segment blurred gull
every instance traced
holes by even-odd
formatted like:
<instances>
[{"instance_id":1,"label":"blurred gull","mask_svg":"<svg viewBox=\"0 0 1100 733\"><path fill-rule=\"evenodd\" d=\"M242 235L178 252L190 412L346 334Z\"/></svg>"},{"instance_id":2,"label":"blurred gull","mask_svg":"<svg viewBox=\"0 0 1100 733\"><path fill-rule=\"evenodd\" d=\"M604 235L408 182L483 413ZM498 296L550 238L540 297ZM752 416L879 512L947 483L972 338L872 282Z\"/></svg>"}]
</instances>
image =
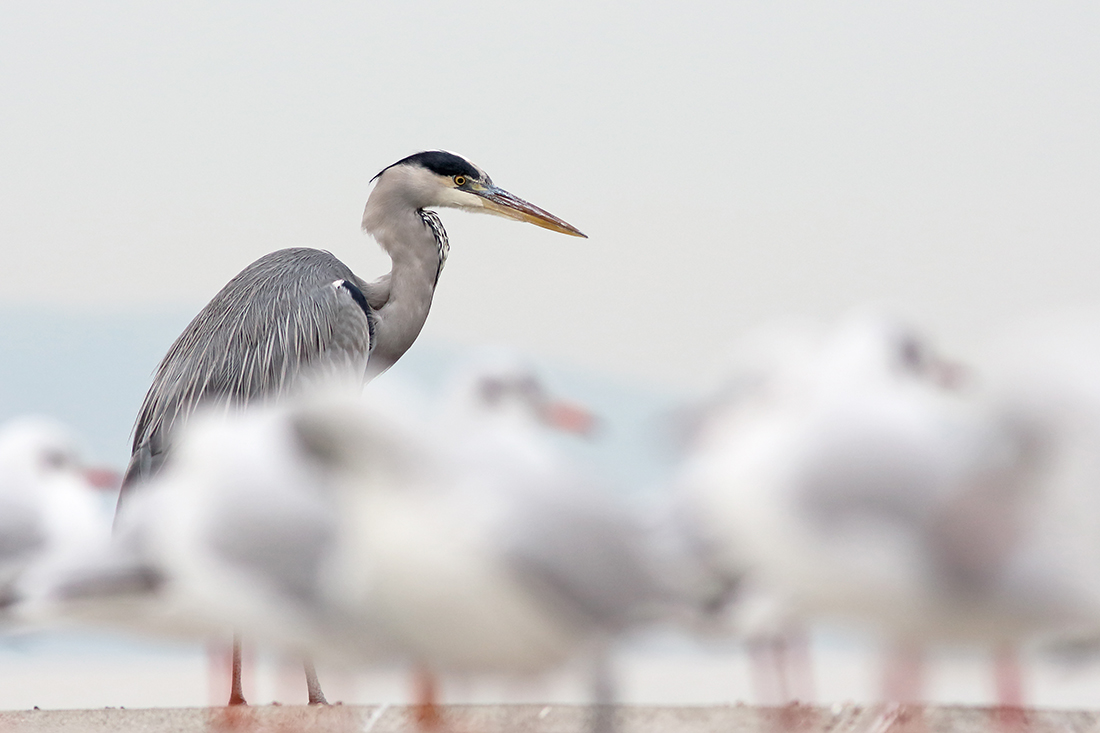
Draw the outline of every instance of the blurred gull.
<instances>
[{"instance_id":1,"label":"blurred gull","mask_svg":"<svg viewBox=\"0 0 1100 733\"><path fill-rule=\"evenodd\" d=\"M504 456L500 444L508 442L510 455L517 459L529 462L531 471L537 465L552 472L564 460L552 443L551 436L555 434L590 437L598 424L595 416L581 405L563 399L551 392L539 370L526 359L508 350L490 349L471 358L454 373L446 387L439 417L441 427L461 445L460 453L470 457L478 455L483 445L496 459Z\"/></svg>"},{"instance_id":2,"label":"blurred gull","mask_svg":"<svg viewBox=\"0 0 1100 733\"><path fill-rule=\"evenodd\" d=\"M0 427L0 605L7 605L37 589L57 568L106 538L109 532L109 519L96 492L97 484L115 479L111 472L85 467L75 435L63 425L46 417L30 416L11 420Z\"/></svg>"},{"instance_id":3,"label":"blurred gull","mask_svg":"<svg viewBox=\"0 0 1100 733\"><path fill-rule=\"evenodd\" d=\"M837 617L858 620L883 630L905 648L936 639L1015 640L1045 624L1064 620L1066 608L1028 592L1010 572L1018 547L1022 489L1028 475L1022 444L963 386L962 371L937 357L917 333L889 317L855 315L830 331L786 331L771 344L765 338L747 361L750 365L716 404L701 429L680 481L714 571L749 579L781 597L782 605L801 618ZM916 672L888 677L886 696L903 702L919 692Z\"/></svg>"},{"instance_id":4,"label":"blurred gull","mask_svg":"<svg viewBox=\"0 0 1100 733\"><path fill-rule=\"evenodd\" d=\"M566 465L550 466L483 429L432 428L389 406L344 397L256 411L237 419L199 423L180 441L178 456L162 477L133 499L119 518L118 545L111 560L72 574L55 589L75 613L102 613L103 604L118 606L120 588L151 608L163 626L246 627L288 649L355 665L399 659L436 671L525 673L548 669L586 649L598 652L619 632L657 612L665 597L650 572L644 537L630 514ZM612 694L607 667L597 653L595 699L605 713ZM477 442L476 456L467 452L468 440Z\"/></svg>"},{"instance_id":5,"label":"blurred gull","mask_svg":"<svg viewBox=\"0 0 1100 733\"><path fill-rule=\"evenodd\" d=\"M987 356L988 390L1002 423L1018 440L1027 482L1015 515L1016 533L1025 547L1011 567L1019 585L1048 603L1055 602L1076 610L1075 621L1052 635L1092 641L1100 640L1100 587L1096 570L1100 565L1100 530L1095 519L1100 513L1100 313L1078 311L1031 319L1005 330Z\"/></svg>"}]
</instances>

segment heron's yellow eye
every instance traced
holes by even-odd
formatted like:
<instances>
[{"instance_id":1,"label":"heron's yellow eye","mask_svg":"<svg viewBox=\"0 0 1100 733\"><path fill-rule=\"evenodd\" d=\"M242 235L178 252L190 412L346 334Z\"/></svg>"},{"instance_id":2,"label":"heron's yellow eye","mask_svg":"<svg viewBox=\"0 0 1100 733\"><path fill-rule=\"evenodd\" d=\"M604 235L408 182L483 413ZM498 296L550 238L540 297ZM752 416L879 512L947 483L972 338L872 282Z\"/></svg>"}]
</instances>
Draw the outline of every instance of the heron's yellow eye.
<instances>
[{"instance_id":1,"label":"heron's yellow eye","mask_svg":"<svg viewBox=\"0 0 1100 733\"><path fill-rule=\"evenodd\" d=\"M457 186L462 186L466 184L467 180L465 176L459 175L454 176L454 181Z\"/></svg>"}]
</instances>

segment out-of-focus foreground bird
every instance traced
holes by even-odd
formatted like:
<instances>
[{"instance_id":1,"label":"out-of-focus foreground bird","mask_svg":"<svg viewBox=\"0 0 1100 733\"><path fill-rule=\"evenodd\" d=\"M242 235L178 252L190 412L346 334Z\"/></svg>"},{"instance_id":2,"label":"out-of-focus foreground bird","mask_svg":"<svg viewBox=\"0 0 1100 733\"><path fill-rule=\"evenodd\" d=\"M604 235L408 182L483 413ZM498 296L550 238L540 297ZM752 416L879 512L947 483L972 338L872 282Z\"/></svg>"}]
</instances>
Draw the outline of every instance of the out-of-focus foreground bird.
<instances>
[{"instance_id":1,"label":"out-of-focus foreground bird","mask_svg":"<svg viewBox=\"0 0 1100 733\"><path fill-rule=\"evenodd\" d=\"M981 527L986 536L996 527L1004 579L998 589L1018 603L1026 603L1036 617L1060 620L1046 625L1038 647L1052 650L1096 647L1100 634L1100 527L1094 519L1100 512L1100 314L1094 311L1069 311L1037 317L1011 325L997 336L982 363L987 384L986 391L999 423L1015 438L1021 480L1011 501L990 509Z\"/></svg>"},{"instance_id":2,"label":"out-of-focus foreground bird","mask_svg":"<svg viewBox=\"0 0 1100 733\"><path fill-rule=\"evenodd\" d=\"M230 407L282 398L310 382L338 375L359 382L390 367L415 341L427 317L435 288L450 248L446 233L433 207L450 207L526 221L554 231L584 237L582 233L564 221L494 185L485 172L461 156L442 151L426 151L405 158L379 172L365 208L362 225L392 259L392 271L372 283L362 280L329 252L304 248L284 249L260 258L232 279L188 325L160 364L136 421L131 458L120 495L120 506L128 499L134 487L155 476L170 453L174 431L198 408L215 404ZM231 704L244 703L239 676L239 644L235 644ZM325 702L313 673L307 668L310 702Z\"/></svg>"},{"instance_id":3,"label":"out-of-focus foreground bird","mask_svg":"<svg viewBox=\"0 0 1100 733\"><path fill-rule=\"evenodd\" d=\"M466 451L466 433L443 432L376 405L342 398L251 413L234 420L194 426L163 475L124 507L118 521L117 556L97 573L86 568L58 587L57 594L76 606L125 601L125 590L155 608L183 610L176 618L205 618L216 627L243 627L292 651L359 665L399 658L432 671L527 673L555 666L587 648L598 650L624 628L661 614L669 600L651 571L645 534L628 511L563 464L551 468L504 438L495 443L490 431L470 430L479 450ZM612 693L606 665L597 664L596 701L604 729ZM137 582L123 582L128 571Z\"/></svg>"},{"instance_id":4,"label":"out-of-focus foreground bird","mask_svg":"<svg viewBox=\"0 0 1100 733\"><path fill-rule=\"evenodd\" d=\"M9 421L0 427L0 607L40 592L56 570L105 541L109 533L109 524L96 485L111 477L105 471L89 468L82 459L78 442L72 432L60 423L44 417L25 417Z\"/></svg>"},{"instance_id":5,"label":"out-of-focus foreground bird","mask_svg":"<svg viewBox=\"0 0 1100 733\"><path fill-rule=\"evenodd\" d=\"M1027 456L1019 440L983 399L960 387L960 369L937 357L920 336L892 319L860 316L831 331L779 338L713 409L679 486L694 504L697 526L716 572L755 578L798 617L857 620L887 633L901 649L937 640L980 640L996 644L1011 642L1072 618L1075 609L1018 583L1026 552L1018 532L1028 490ZM913 674L887 685L887 698L907 702L920 692Z\"/></svg>"},{"instance_id":6,"label":"out-of-focus foreground bird","mask_svg":"<svg viewBox=\"0 0 1100 733\"><path fill-rule=\"evenodd\" d=\"M488 430L532 436L543 430L579 436L590 436L597 426L597 419L589 410L577 403L563 399L551 391L537 368L523 357L507 350L493 349L474 356L459 368L446 386L439 419L459 430Z\"/></svg>"}]
</instances>

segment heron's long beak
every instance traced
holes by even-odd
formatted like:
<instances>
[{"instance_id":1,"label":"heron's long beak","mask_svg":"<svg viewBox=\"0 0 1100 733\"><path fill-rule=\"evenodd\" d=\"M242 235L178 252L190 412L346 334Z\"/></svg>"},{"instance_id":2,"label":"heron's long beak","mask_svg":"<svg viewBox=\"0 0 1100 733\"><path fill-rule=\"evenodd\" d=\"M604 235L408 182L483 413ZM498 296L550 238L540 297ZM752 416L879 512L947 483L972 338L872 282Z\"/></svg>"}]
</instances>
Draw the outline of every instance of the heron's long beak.
<instances>
[{"instance_id":1,"label":"heron's long beak","mask_svg":"<svg viewBox=\"0 0 1100 733\"><path fill-rule=\"evenodd\" d=\"M587 238L585 234L563 220L536 206L500 188L491 185L481 190L472 191L483 199L485 209L491 212L508 218L531 223L550 230L578 237Z\"/></svg>"}]
</instances>

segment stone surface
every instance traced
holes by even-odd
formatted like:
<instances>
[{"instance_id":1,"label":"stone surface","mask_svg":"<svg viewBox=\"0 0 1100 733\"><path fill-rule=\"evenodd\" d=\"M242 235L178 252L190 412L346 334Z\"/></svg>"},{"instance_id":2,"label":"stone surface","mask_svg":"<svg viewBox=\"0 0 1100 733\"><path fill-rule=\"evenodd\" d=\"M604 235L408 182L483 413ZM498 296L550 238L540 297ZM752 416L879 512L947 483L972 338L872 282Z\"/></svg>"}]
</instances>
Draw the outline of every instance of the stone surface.
<instances>
[{"instance_id":1,"label":"stone surface","mask_svg":"<svg viewBox=\"0 0 1100 733\"><path fill-rule=\"evenodd\" d=\"M1005 712L979 707L909 707L837 705L828 708L791 705L782 709L734 705L730 706L670 707L624 706L616 711L618 733L888 733L1084 733L1098 730L1100 712L1032 710ZM335 706L324 708L297 706L260 706L239 708L123 709L0 712L0 732L85 733L264 733L395 733L418 730L415 709L403 706ZM589 730L592 712L586 707L557 705L472 705L443 707L440 724L434 730L444 733L577 733Z\"/></svg>"}]
</instances>

